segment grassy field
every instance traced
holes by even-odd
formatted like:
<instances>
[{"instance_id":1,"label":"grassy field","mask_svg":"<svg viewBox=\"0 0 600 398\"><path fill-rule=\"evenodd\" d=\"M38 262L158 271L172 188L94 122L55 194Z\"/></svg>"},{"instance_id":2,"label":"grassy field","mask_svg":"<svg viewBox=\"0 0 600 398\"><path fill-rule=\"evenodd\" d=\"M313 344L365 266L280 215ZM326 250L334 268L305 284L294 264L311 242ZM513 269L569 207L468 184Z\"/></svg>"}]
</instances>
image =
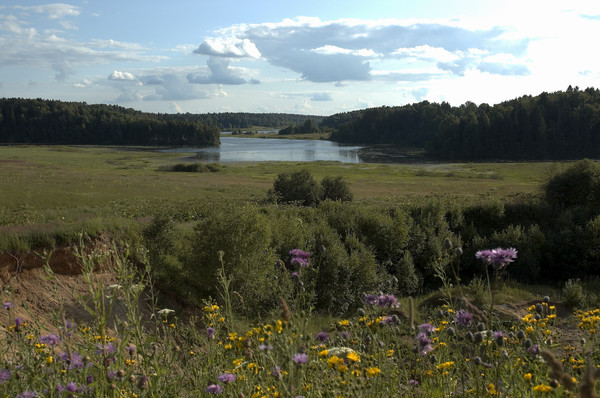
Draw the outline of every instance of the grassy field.
<instances>
[{"instance_id":1,"label":"grassy field","mask_svg":"<svg viewBox=\"0 0 600 398\"><path fill-rule=\"evenodd\" d=\"M505 197L513 194L537 192L551 169L558 166L548 163L464 163L442 164L346 164L334 162L300 163L296 162L228 163L218 173L177 173L160 171L161 167L183 162L192 154L163 153L141 148L133 150L106 147L24 146L2 146L0 150L0 206L7 208L31 207L39 210L88 206L104 206L114 201L151 200L186 200L204 198L243 200L257 200L264 197L278 173L306 168L318 179L326 175L341 176L346 179L357 200L416 195L445 194L468 196L491 195Z\"/></svg>"}]
</instances>

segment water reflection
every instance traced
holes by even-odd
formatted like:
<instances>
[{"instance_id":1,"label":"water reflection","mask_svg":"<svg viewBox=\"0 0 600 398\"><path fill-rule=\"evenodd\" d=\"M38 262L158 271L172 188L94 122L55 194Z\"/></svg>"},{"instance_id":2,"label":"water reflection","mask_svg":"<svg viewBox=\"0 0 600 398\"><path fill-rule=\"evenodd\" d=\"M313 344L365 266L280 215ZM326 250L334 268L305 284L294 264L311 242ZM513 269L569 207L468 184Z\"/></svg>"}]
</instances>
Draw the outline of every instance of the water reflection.
<instances>
[{"instance_id":1,"label":"water reflection","mask_svg":"<svg viewBox=\"0 0 600 398\"><path fill-rule=\"evenodd\" d=\"M298 140L262 138L221 137L221 147L193 148L189 147L163 150L169 152L176 152L195 153L195 158L202 161L215 162L275 161L337 161L345 163L361 163L362 161L359 155L360 146L344 146L334 142L319 140Z\"/></svg>"}]
</instances>

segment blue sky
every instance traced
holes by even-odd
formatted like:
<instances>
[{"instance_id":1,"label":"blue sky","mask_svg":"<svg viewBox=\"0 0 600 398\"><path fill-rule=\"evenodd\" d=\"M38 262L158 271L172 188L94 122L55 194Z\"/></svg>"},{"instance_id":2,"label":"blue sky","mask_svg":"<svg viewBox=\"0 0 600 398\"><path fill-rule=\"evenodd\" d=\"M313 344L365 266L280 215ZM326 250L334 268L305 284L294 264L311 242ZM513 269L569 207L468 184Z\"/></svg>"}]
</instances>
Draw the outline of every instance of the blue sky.
<instances>
[{"instance_id":1,"label":"blue sky","mask_svg":"<svg viewBox=\"0 0 600 398\"><path fill-rule=\"evenodd\" d=\"M492 104L524 95L567 89L568 85L600 88L600 56L595 42L600 35L600 1L539 1L535 0L473 1L328 1L250 1L194 0L178 1L130 0L74 1L62 3L3 0L0 4L0 97L42 98L115 104L151 112L275 112L325 115L376 106L394 106L426 100L459 105L467 101Z\"/></svg>"}]
</instances>

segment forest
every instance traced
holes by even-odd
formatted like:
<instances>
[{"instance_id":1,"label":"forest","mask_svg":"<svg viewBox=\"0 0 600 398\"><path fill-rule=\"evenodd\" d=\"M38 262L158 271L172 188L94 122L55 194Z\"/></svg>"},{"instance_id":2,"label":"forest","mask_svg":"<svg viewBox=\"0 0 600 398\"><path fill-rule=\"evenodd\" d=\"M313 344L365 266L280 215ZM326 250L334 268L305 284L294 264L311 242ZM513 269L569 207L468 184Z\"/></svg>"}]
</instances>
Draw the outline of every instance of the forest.
<instances>
[{"instance_id":1,"label":"forest","mask_svg":"<svg viewBox=\"0 0 600 398\"><path fill-rule=\"evenodd\" d=\"M597 158L600 154L600 90L592 88L580 89L569 86L568 90L550 93L544 92L537 96L528 95L491 106L485 103L478 106L470 101L456 108L445 102L439 104L426 101L397 107L380 107L329 116L320 125L336 129L330 139L340 142L367 144L389 144L397 146L423 149L428 158L444 160L527 160Z\"/></svg>"},{"instance_id":2,"label":"forest","mask_svg":"<svg viewBox=\"0 0 600 398\"><path fill-rule=\"evenodd\" d=\"M51 100L10 98L12 99L0 99L0 143L55 144L99 145L140 145L144 146L165 145L214 146L220 144L219 132L218 128L182 115L146 113L113 105L89 105L83 102L67 102Z\"/></svg>"}]
</instances>

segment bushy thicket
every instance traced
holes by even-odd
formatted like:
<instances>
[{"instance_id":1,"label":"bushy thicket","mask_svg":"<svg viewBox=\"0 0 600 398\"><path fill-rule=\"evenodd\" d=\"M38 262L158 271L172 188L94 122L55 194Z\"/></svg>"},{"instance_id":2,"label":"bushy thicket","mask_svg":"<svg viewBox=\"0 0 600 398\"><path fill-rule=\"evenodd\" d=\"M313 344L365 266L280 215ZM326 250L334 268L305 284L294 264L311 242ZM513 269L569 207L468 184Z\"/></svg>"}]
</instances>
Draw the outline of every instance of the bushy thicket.
<instances>
[{"instance_id":1,"label":"bushy thicket","mask_svg":"<svg viewBox=\"0 0 600 398\"><path fill-rule=\"evenodd\" d=\"M341 313L359 306L363 293L380 291L391 280L397 281L396 292L404 294L422 293L440 287L440 271L450 275L450 265L460 261L461 277L466 284L470 278L481 275L481 262L474 258L478 250L499 247L515 247L519 253L518 260L507 268L508 277L517 281L563 285L566 280L600 275L600 210L596 205L593 193L597 188L596 184L580 183L587 180L577 174L596 175L598 165L586 160L575 164L551 178L544 188L544 195L517 198L507 203L492 199L463 203L455 199L430 198L414 203L392 205L370 202L314 201L311 206L283 205L257 205L237 206L224 204L206 208L191 234L184 234L169 220L159 216L146 230L145 235L158 281L193 303L209 296L219 299L221 293L215 288L222 272L231 282L235 308L248 313L267 313L278 306L282 296L293 306L308 305L321 311ZM292 261L289 252L297 248L310 253L309 267L300 267ZM572 189L578 190L589 201L563 202L545 199L563 197ZM312 187L316 190L318 185L307 171L295 174L302 181L313 181ZM462 258L443 244L445 240L462 249Z\"/></svg>"},{"instance_id":2,"label":"bushy thicket","mask_svg":"<svg viewBox=\"0 0 600 398\"><path fill-rule=\"evenodd\" d=\"M306 206L315 206L320 202L325 200L340 201L345 202L352 201L353 196L347 184L342 177L325 176L319 184L308 170L302 170L292 173L282 173L278 175L273 184L273 189L268 193L273 201L285 203L295 203Z\"/></svg>"}]
</instances>

